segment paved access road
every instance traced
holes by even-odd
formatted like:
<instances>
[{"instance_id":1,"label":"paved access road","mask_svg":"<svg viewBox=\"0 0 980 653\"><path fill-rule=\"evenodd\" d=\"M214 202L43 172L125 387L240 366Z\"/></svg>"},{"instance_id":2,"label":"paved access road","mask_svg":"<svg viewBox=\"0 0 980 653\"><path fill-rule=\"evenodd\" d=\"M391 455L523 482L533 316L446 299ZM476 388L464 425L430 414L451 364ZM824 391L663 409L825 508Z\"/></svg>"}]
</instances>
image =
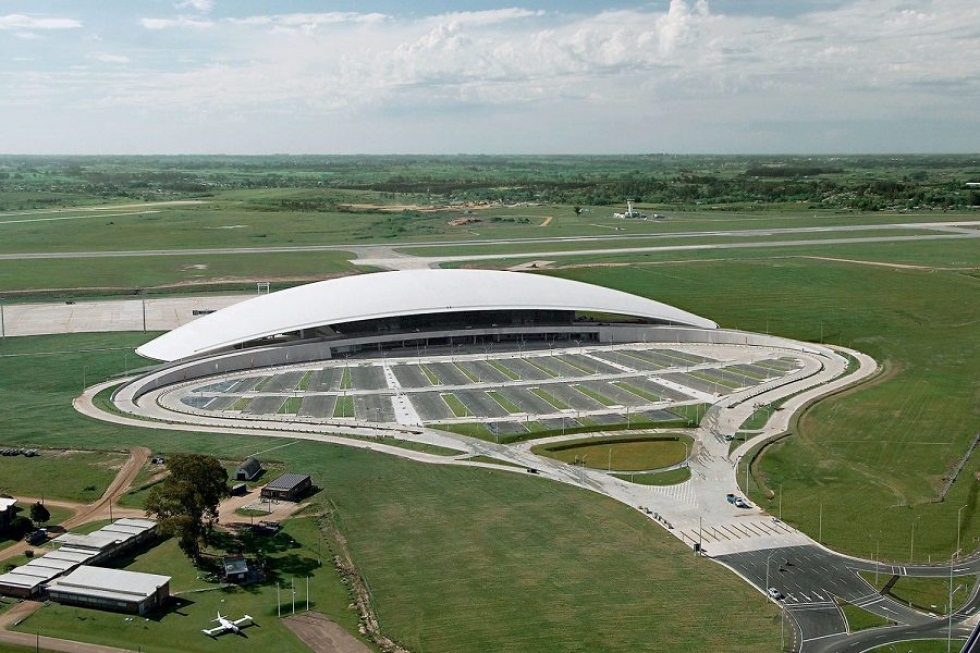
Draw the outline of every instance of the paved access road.
<instances>
[{"instance_id":1,"label":"paved access road","mask_svg":"<svg viewBox=\"0 0 980 653\"><path fill-rule=\"evenodd\" d=\"M950 575L950 565L908 566L885 565L840 555L815 544L754 551L721 556L717 559L737 572L762 592L772 586L785 596L779 602L800 629L802 651L820 653L847 651L864 651L864 647L917 638L944 638L950 633L958 640L969 634L970 615L976 615L980 598L977 590L961 609L954 613L952 622L945 616L926 614L879 593L859 576L857 572L879 573L884 580L894 575L945 578ZM838 598L895 623L897 626L849 634L844 616L835 602ZM980 574L980 555L953 563L953 579Z\"/></svg>"}]
</instances>

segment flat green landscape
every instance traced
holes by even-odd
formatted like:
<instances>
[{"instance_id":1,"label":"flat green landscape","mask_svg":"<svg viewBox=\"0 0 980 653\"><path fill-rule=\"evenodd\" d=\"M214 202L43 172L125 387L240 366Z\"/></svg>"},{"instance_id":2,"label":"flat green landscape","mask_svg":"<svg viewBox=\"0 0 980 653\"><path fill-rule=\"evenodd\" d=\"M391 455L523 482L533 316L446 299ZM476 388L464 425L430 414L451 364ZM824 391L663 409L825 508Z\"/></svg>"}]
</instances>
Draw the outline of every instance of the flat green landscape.
<instances>
[{"instance_id":1,"label":"flat green landscape","mask_svg":"<svg viewBox=\"0 0 980 653\"><path fill-rule=\"evenodd\" d=\"M819 403L802 417L795 436L768 448L760 461L763 478L754 481L750 498L772 510L777 493L782 493L783 519L816 537L821 502L823 506L823 542L835 549L867 557L879 542L882 559L908 561L912 521L919 523L914 552L915 560L946 559L956 547L956 511L963 504L961 531L972 535L963 548L976 547L977 489L969 482L980 470L980 459L971 458L944 503L938 501L944 478L966 452L975 434L980 362L980 340L975 307L980 305L980 280L969 272L898 269L807 259L777 259L710 262L630 268L587 268L554 272L561 276L651 296L667 303L714 318L726 326L854 347L876 358L887 370L880 382Z\"/></svg>"},{"instance_id":2,"label":"flat green landscape","mask_svg":"<svg viewBox=\"0 0 980 653\"><path fill-rule=\"evenodd\" d=\"M231 157L115 160L111 158L5 158L0 184L0 253L216 248L216 254L0 261L0 298L15 301L143 293L254 292L254 280L273 281L273 288L362 270L350 264L351 252L221 254L226 247L381 245L416 255L495 254L661 244L737 243L740 248L555 257L561 269L546 272L643 295L742 329L853 347L883 363L882 373L871 383L814 404L793 424L791 436L761 450L745 490L752 501L838 551L897 563L945 561L956 547L958 516L964 552L977 548L980 459L975 452L942 501L943 486L975 436L980 409L980 249L977 238L885 243L821 243L784 247L753 245L740 235L678 238L680 232L865 224L881 228L848 236L911 234L891 223L977 220L978 193L963 188L962 179L980 177L974 157L847 157L793 161L778 158L640 157ZM2 466L45 461L0 458L0 489L86 500L112 478L106 461L139 444L161 453L202 451L232 462L259 453L283 470L311 474L318 488L313 511L330 511L368 585L385 634L414 651L632 651L656 648L673 651L777 651L780 639L779 610L725 568L699 557L642 515L614 501L524 473L421 464L345 447L259 438L125 427L82 418L70 405L81 388L133 368L133 349L158 334L128 333L45 336L0 339L0 446L96 451L102 463L80 458L69 465L85 472L60 487L65 468L45 470L60 483ZM237 593L210 589L169 542L124 562L132 569L171 574L182 601L175 610L149 621L48 605L22 625L22 629L151 651L252 647L303 650L275 617L275 583ZM278 581L311 576L312 605L355 633L357 626L344 585L332 566L314 567L315 551L333 546L309 516L288 523L293 544L270 546ZM248 638L207 639L200 634L217 609L233 614L249 611L261 625ZM624 223L611 217L628 196L666 219ZM639 234L638 240L541 244L533 238ZM637 483L682 482L688 469L620 477ZM932 601L943 593L940 586L902 588L919 600ZM945 651L945 642L903 644L900 650ZM524 258L479 261L480 267L510 267ZM485 439L493 438L482 425L462 425ZM193 200L194 204L156 205L156 200ZM505 237L520 243L471 245ZM117 205L96 214L81 207ZM481 220L453 227L456 217ZM538 393L558 409L564 402Z\"/></svg>"},{"instance_id":3,"label":"flat green landscape","mask_svg":"<svg viewBox=\"0 0 980 653\"><path fill-rule=\"evenodd\" d=\"M99 452L64 450L41 450L37 457L13 456L0 456L0 493L16 488L17 493L28 496L75 501L86 503L93 501L101 496L127 458L127 454L115 452Z\"/></svg>"},{"instance_id":4,"label":"flat green landscape","mask_svg":"<svg viewBox=\"0 0 980 653\"><path fill-rule=\"evenodd\" d=\"M691 438L683 434L659 434L646 436L602 437L539 445L532 448L532 452L571 464L576 464L595 469L613 470L623 472L654 470L682 463L691 444Z\"/></svg>"}]
</instances>

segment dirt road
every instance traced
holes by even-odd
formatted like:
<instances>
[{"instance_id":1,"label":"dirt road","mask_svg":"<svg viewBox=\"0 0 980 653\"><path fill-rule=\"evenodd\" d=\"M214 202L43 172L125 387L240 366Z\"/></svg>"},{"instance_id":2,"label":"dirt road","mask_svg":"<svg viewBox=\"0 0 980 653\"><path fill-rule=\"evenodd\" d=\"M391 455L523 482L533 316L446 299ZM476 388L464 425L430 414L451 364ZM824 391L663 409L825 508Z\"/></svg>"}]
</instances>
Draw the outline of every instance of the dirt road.
<instances>
[{"instance_id":1,"label":"dirt road","mask_svg":"<svg viewBox=\"0 0 980 653\"><path fill-rule=\"evenodd\" d=\"M43 650L70 653L127 653L124 649L45 637L36 634L12 632L5 629L10 626L20 622L43 605L34 601L23 601L0 616L0 642ZM92 521L109 518L109 506L127 491L150 455L150 450L144 447L132 448L128 459L101 497L91 504L77 504L61 501L45 501L49 503L77 510L76 514L64 522L63 526L67 529ZM0 560L21 554L30 547L26 542L21 542L0 551ZM143 511L131 509L112 509L113 517L132 516L143 516Z\"/></svg>"},{"instance_id":2,"label":"dirt road","mask_svg":"<svg viewBox=\"0 0 980 653\"><path fill-rule=\"evenodd\" d=\"M305 644L315 653L370 653L371 649L366 645L352 636L348 632L325 616L315 612L310 612L283 619L283 623Z\"/></svg>"},{"instance_id":3,"label":"dirt road","mask_svg":"<svg viewBox=\"0 0 980 653\"><path fill-rule=\"evenodd\" d=\"M131 450L129 457L100 498L89 504L75 504L71 502L46 500L45 503L71 509L76 511L74 515L61 524L67 530L92 521L110 518L110 503L115 502L130 489L131 484L146 462L151 452L146 447L136 447ZM0 551L0 561L22 554L31 547L25 542L19 542ZM112 508L112 517L142 517L144 514L142 510ZM18 500L28 504L36 502L37 498L21 496Z\"/></svg>"}]
</instances>

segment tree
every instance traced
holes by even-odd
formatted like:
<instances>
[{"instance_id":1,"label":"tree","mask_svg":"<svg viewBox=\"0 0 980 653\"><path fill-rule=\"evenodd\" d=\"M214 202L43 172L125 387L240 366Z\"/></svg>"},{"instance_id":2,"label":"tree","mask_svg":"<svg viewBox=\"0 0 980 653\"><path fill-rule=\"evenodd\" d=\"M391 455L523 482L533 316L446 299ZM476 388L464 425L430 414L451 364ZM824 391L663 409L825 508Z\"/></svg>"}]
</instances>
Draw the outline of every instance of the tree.
<instances>
[{"instance_id":1,"label":"tree","mask_svg":"<svg viewBox=\"0 0 980 653\"><path fill-rule=\"evenodd\" d=\"M50 519L50 513L46 507L40 502L36 502L30 509L30 518L38 528L39 527Z\"/></svg>"},{"instance_id":2,"label":"tree","mask_svg":"<svg viewBox=\"0 0 980 653\"><path fill-rule=\"evenodd\" d=\"M177 537L181 550L195 561L199 558L201 542L210 534L218 517L218 505L221 499L229 493L227 472L216 457L198 454L175 454L169 458L166 465L170 473L163 482L151 489L145 504L146 513L160 519L160 532Z\"/></svg>"}]
</instances>

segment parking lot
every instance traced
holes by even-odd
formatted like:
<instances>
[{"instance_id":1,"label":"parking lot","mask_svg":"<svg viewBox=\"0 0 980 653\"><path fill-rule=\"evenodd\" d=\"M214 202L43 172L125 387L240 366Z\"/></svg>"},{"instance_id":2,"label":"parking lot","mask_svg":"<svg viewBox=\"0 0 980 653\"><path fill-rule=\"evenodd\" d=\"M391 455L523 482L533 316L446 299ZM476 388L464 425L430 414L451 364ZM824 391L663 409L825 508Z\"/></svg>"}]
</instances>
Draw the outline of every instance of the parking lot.
<instances>
[{"instance_id":1,"label":"parking lot","mask_svg":"<svg viewBox=\"0 0 980 653\"><path fill-rule=\"evenodd\" d=\"M529 431L574 429L585 426L682 420L691 406L703 406L735 391L776 380L799 369L797 359L755 347L642 344L598 345L540 348L536 350L457 346L400 355L358 356L292 367L208 379L179 389L181 404L192 411L228 415L293 417L326 421L337 420L384 424L409 421L429 426L482 423L490 434L511 434ZM415 415L399 415L393 407L396 396L406 399Z\"/></svg>"}]
</instances>

